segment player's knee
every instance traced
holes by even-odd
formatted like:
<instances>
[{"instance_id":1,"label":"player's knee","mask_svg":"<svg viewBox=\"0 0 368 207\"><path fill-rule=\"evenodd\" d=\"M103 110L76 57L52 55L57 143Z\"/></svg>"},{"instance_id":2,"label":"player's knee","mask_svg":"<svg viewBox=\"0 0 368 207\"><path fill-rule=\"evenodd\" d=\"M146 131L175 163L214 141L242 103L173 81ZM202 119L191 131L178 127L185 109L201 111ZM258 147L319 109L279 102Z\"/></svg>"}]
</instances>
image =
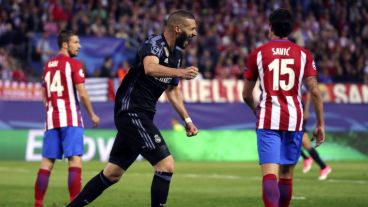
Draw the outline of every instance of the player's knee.
<instances>
[{"instance_id":1,"label":"player's knee","mask_svg":"<svg viewBox=\"0 0 368 207\"><path fill-rule=\"evenodd\" d=\"M123 174L122 172L109 172L105 174L105 171L104 174L109 181L113 183L114 183L118 182L121 178Z\"/></svg>"},{"instance_id":2,"label":"player's knee","mask_svg":"<svg viewBox=\"0 0 368 207\"><path fill-rule=\"evenodd\" d=\"M281 178L292 178L293 174L294 165L281 165L280 168L279 174Z\"/></svg>"},{"instance_id":3,"label":"player's knee","mask_svg":"<svg viewBox=\"0 0 368 207\"><path fill-rule=\"evenodd\" d=\"M114 183L118 182L121 178L124 172L124 170L123 169L119 167L115 167L115 165L109 165L104 169L103 173L109 181L110 181Z\"/></svg>"},{"instance_id":4,"label":"player's knee","mask_svg":"<svg viewBox=\"0 0 368 207\"><path fill-rule=\"evenodd\" d=\"M155 166L155 171L160 172L167 172L174 173L175 169L175 167L174 162L168 162L158 165Z\"/></svg>"}]
</instances>

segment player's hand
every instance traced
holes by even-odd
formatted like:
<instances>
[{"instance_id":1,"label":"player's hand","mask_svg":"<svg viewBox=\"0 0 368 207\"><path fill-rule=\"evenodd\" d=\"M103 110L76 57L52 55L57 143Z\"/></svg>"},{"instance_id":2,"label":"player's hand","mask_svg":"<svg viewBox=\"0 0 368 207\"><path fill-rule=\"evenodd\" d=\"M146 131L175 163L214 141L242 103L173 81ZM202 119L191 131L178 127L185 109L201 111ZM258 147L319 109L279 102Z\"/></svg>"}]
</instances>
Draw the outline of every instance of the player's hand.
<instances>
[{"instance_id":1,"label":"player's hand","mask_svg":"<svg viewBox=\"0 0 368 207\"><path fill-rule=\"evenodd\" d=\"M196 126L191 122L189 122L188 124L187 122L185 129L186 127L186 134L189 138L190 137L194 136L198 134L198 130Z\"/></svg>"},{"instance_id":2,"label":"player's hand","mask_svg":"<svg viewBox=\"0 0 368 207\"><path fill-rule=\"evenodd\" d=\"M93 128L95 128L99 125L100 121L99 115L98 117L96 114L92 114L91 116L91 120L93 124Z\"/></svg>"},{"instance_id":3,"label":"player's hand","mask_svg":"<svg viewBox=\"0 0 368 207\"><path fill-rule=\"evenodd\" d=\"M184 74L183 74L182 78L189 80L194 79L198 74L198 68L193 66L189 66L191 67L188 67L183 70Z\"/></svg>"},{"instance_id":4,"label":"player's hand","mask_svg":"<svg viewBox=\"0 0 368 207\"><path fill-rule=\"evenodd\" d=\"M317 147L322 144L325 140L325 131L324 127L316 127L316 128L313 133L313 139L316 139L316 146L314 147Z\"/></svg>"}]
</instances>

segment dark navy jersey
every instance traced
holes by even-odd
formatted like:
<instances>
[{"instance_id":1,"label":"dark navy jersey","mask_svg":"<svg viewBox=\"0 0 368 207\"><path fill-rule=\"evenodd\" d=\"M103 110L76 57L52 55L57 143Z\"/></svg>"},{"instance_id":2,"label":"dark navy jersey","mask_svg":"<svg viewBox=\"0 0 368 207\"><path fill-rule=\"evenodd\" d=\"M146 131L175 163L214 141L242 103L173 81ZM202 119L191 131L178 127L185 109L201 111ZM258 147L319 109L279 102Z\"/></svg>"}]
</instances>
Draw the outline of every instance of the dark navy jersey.
<instances>
[{"instance_id":1,"label":"dark navy jersey","mask_svg":"<svg viewBox=\"0 0 368 207\"><path fill-rule=\"evenodd\" d=\"M149 112L156 112L156 104L159 98L169 85L177 86L179 83L179 78L163 77L153 77L145 74L143 60L147 56L155 56L159 58L159 64L165 66L173 68L178 68L181 66L182 58L182 52L178 47L171 51L170 50L166 41L163 35L154 35L149 37L138 50L135 60L127 75L124 78L116 94L115 107L115 115L117 115L121 112L132 112L136 111Z\"/></svg>"}]
</instances>

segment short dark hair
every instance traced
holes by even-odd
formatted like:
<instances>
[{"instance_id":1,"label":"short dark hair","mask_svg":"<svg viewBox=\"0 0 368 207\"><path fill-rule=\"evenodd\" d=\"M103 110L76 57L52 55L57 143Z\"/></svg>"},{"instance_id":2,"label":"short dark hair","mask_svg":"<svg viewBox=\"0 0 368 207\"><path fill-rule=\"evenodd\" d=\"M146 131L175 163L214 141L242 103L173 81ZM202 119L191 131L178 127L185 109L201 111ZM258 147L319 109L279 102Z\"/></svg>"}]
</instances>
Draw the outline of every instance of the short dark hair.
<instances>
[{"instance_id":1,"label":"short dark hair","mask_svg":"<svg viewBox=\"0 0 368 207\"><path fill-rule=\"evenodd\" d=\"M175 25L182 24L185 18L186 19L195 19L194 15L190 12L186 10L179 10L172 12L167 19L166 25Z\"/></svg>"},{"instance_id":2,"label":"short dark hair","mask_svg":"<svg viewBox=\"0 0 368 207\"><path fill-rule=\"evenodd\" d=\"M69 42L71 37L77 35L75 32L71 31L66 31L64 30L60 32L57 37L58 45L59 49L61 49L62 45L62 43L67 42Z\"/></svg>"},{"instance_id":3,"label":"short dark hair","mask_svg":"<svg viewBox=\"0 0 368 207\"><path fill-rule=\"evenodd\" d=\"M291 33L293 24L293 18L291 13L289 10L281 8L279 8L271 13L269 17L269 22L271 26L271 29L275 35L281 38L286 37Z\"/></svg>"}]
</instances>

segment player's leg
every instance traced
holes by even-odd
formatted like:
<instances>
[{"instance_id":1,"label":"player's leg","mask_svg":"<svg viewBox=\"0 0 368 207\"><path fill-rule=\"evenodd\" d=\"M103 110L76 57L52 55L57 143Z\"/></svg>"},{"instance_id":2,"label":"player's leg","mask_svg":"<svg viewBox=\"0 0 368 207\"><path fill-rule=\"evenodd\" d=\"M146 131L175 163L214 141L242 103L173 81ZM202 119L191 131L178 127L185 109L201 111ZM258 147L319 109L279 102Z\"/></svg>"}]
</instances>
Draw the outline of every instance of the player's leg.
<instances>
[{"instance_id":1,"label":"player's leg","mask_svg":"<svg viewBox=\"0 0 368 207\"><path fill-rule=\"evenodd\" d=\"M169 191L171 180L174 170L174 160L160 132L153 122L153 117L146 114L138 113L131 113L129 115L141 133L140 136L141 145L140 152L144 158L148 160L154 168L155 171L154 174L151 187L151 207L157 207L164 206L166 203Z\"/></svg>"},{"instance_id":2,"label":"player's leg","mask_svg":"<svg viewBox=\"0 0 368 207\"><path fill-rule=\"evenodd\" d=\"M279 180L278 186L279 188L280 194L279 207L288 207L290 203L292 197L292 193L293 183L292 184L293 178L293 173L295 166L296 165L280 165Z\"/></svg>"},{"instance_id":3,"label":"player's leg","mask_svg":"<svg viewBox=\"0 0 368 207\"><path fill-rule=\"evenodd\" d=\"M169 155L155 165L154 166L155 173L154 174L151 187L151 206L153 207L164 206L166 203L169 191L170 184L172 176L174 172L174 161L173 156Z\"/></svg>"},{"instance_id":4,"label":"player's leg","mask_svg":"<svg viewBox=\"0 0 368 207\"><path fill-rule=\"evenodd\" d=\"M103 170L100 172L90 180L89 180L80 193L71 203L66 206L71 207L79 207L88 205L90 203L103 193L103 191L112 185L119 181L123 174L130 166L136 159L139 154L139 145L137 145L134 136L137 136L138 131L130 122L123 118L117 118L116 122L118 130L110 155L109 161Z\"/></svg>"},{"instance_id":5,"label":"player's leg","mask_svg":"<svg viewBox=\"0 0 368 207\"><path fill-rule=\"evenodd\" d=\"M283 131L282 134L280 161L279 182L279 188L280 194L279 207L288 207L290 203L292 197L293 179L293 173L295 166L298 161L300 154L302 143L303 132L299 132Z\"/></svg>"},{"instance_id":6,"label":"player's leg","mask_svg":"<svg viewBox=\"0 0 368 207\"><path fill-rule=\"evenodd\" d=\"M280 194L278 184L279 159L280 157L280 136L278 131L270 130L257 130L257 145L259 158L259 162L261 166L262 174L263 177L262 182L262 196L263 202L265 207L278 207Z\"/></svg>"},{"instance_id":7,"label":"player's leg","mask_svg":"<svg viewBox=\"0 0 368 207\"><path fill-rule=\"evenodd\" d=\"M68 175L68 183L69 195L70 201L74 200L75 197L80 193L82 184L82 157L80 156L73 156L68 158L69 162Z\"/></svg>"},{"instance_id":8,"label":"player's leg","mask_svg":"<svg viewBox=\"0 0 368 207\"><path fill-rule=\"evenodd\" d=\"M44 135L42 153L43 157L41 161L41 165L38 171L37 176L35 183L34 190L34 197L35 201L34 206L37 207L43 207L43 200L48 187L49 179L52 170L54 165L55 159L61 159L62 155L61 143L59 135L58 129L53 129L51 130L47 130Z\"/></svg>"},{"instance_id":9,"label":"player's leg","mask_svg":"<svg viewBox=\"0 0 368 207\"><path fill-rule=\"evenodd\" d=\"M307 163L303 165L306 166L306 164L310 164L311 167L313 159L316 163L317 163L320 168L320 173L319 180L325 180L330 172L332 171L331 167L326 165L324 161L321 158L317 150L313 147L312 146L311 142L307 133L304 133L303 140L303 147L307 150L311 157L308 159L312 160L308 163ZM303 172L305 171L303 168ZM305 163L305 161L303 162Z\"/></svg>"},{"instance_id":10,"label":"player's leg","mask_svg":"<svg viewBox=\"0 0 368 207\"><path fill-rule=\"evenodd\" d=\"M301 154L304 160L303 161L303 173L305 173L309 172L312 166L313 162L313 158L311 156L307 156L304 152L305 151L301 150ZM311 142L310 140L307 132L304 132L303 136L302 141L303 148L309 150L311 147Z\"/></svg>"},{"instance_id":11,"label":"player's leg","mask_svg":"<svg viewBox=\"0 0 368 207\"><path fill-rule=\"evenodd\" d=\"M91 179L90 179L79 194L75 198L71 203L66 206L69 207L80 207L85 206L89 204L102 194L104 190L105 190L112 185L119 181L124 172L124 170L119 166L113 163L108 162L110 163L107 163L104 169Z\"/></svg>"},{"instance_id":12,"label":"player's leg","mask_svg":"<svg viewBox=\"0 0 368 207\"><path fill-rule=\"evenodd\" d=\"M68 181L69 197L71 202L80 192L82 183L81 181L82 175L82 156L84 152L83 135L83 128L79 127L62 127L61 130L62 142L63 146L64 156L68 158L68 162L69 166L68 171Z\"/></svg>"}]
</instances>

